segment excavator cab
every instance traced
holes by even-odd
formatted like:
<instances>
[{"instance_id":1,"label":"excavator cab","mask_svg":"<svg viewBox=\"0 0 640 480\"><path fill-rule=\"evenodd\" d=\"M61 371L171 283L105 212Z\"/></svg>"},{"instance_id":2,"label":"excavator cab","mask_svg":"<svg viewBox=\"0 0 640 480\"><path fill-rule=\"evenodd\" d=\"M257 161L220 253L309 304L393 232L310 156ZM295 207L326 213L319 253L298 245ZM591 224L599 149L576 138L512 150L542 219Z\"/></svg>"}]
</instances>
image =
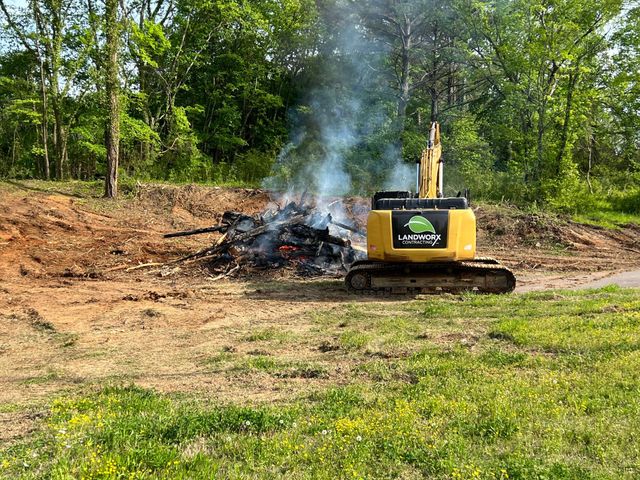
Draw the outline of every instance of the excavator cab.
<instances>
[{"instance_id":1,"label":"excavator cab","mask_svg":"<svg viewBox=\"0 0 640 480\"><path fill-rule=\"evenodd\" d=\"M345 279L347 287L353 293L369 293L384 292L395 293L441 291L457 292L465 290L475 290L488 293L506 293L515 289L515 277L508 269L491 258L476 258L476 220L474 212L469 206L468 195L448 198L443 197L443 162L441 157L440 130L437 122L431 125L429 145L423 152L417 167L416 193L406 191L378 192L373 197L367 224L367 260L356 262L352 265Z\"/></svg>"}]
</instances>

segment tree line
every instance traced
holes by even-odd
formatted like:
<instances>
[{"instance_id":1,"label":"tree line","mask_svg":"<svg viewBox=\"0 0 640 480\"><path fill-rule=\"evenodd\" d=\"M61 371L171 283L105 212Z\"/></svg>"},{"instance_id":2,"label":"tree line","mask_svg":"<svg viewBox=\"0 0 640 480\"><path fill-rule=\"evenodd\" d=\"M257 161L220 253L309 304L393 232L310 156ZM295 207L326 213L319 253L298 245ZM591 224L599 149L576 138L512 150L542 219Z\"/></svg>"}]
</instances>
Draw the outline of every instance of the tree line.
<instances>
[{"instance_id":1,"label":"tree line","mask_svg":"<svg viewBox=\"0 0 640 480\"><path fill-rule=\"evenodd\" d=\"M402 165L387 160L394 156L406 167L416 159L427 140L429 121L441 122L450 189L468 186L485 197L523 202L543 202L567 209L593 207L604 199L621 210L640 211L640 7L636 1L597 0L412 0L30 0L16 4L0 0L0 176L18 178L75 179L107 179L106 195L114 195L115 177L168 180L260 183L266 176L287 185L311 168L326 169L326 158L335 154L352 181L352 192L365 193L382 186Z\"/></svg>"}]
</instances>

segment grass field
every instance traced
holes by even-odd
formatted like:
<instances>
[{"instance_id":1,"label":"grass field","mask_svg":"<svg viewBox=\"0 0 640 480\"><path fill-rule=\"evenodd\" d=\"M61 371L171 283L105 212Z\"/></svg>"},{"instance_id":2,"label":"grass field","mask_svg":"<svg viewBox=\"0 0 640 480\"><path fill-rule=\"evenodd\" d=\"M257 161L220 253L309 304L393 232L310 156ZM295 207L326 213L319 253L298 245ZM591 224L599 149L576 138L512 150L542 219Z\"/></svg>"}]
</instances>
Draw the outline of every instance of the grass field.
<instances>
[{"instance_id":1,"label":"grass field","mask_svg":"<svg viewBox=\"0 0 640 480\"><path fill-rule=\"evenodd\" d=\"M611 479L640 477L640 291L611 288L578 292L561 291L509 296L446 296L406 302L356 303L309 315L309 337L321 342L321 349L345 351L352 365L339 382L284 403L257 405L240 398L215 405L201 395L164 395L130 385L113 385L51 400L36 432L0 451L0 476L7 478L257 478L317 479L358 478ZM271 354L235 358L233 352L223 352L207 360L213 369L224 369L230 376L257 369L271 376L317 377L324 375L324 366ZM274 345L294 353L300 338L280 330L258 330L245 338L267 352Z\"/></svg>"}]
</instances>

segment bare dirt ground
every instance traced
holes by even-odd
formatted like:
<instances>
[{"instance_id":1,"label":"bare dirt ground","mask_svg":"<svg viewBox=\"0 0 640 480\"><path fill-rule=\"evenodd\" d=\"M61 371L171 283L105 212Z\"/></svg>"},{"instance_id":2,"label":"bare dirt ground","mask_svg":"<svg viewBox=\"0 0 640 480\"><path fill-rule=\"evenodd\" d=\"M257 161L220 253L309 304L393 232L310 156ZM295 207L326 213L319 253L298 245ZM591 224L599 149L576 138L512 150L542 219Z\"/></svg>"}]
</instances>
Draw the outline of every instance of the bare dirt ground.
<instances>
[{"instance_id":1,"label":"bare dirt ground","mask_svg":"<svg viewBox=\"0 0 640 480\"><path fill-rule=\"evenodd\" d=\"M399 301L349 297L338 280L301 281L285 274L242 280L213 280L201 264L130 269L138 264L167 262L212 243L215 235L163 240L164 232L215 225L224 211L230 209L252 214L263 210L270 200L264 191L196 187L142 186L135 198L114 202L36 190L29 184L0 184L0 442L14 440L28 432L42 402L57 394L111 382L131 382L169 392L201 392L212 400L250 402L283 399L330 384L348 382L349 358L307 334L319 326L309 319L317 312L333 310L346 303ZM507 208L487 207L477 211L480 254L496 257L516 272L520 291L576 287L625 271L640 270L640 227L631 225L614 231L558 220L551 216L514 213ZM303 369L277 379L259 370L242 369L243 361L231 369L219 367L226 354L248 359L274 355L281 361L320 363L324 368L322 375ZM277 340L282 331L296 342L271 342L267 352L260 347L261 335ZM350 208L362 223L366 201L352 200Z\"/></svg>"}]
</instances>

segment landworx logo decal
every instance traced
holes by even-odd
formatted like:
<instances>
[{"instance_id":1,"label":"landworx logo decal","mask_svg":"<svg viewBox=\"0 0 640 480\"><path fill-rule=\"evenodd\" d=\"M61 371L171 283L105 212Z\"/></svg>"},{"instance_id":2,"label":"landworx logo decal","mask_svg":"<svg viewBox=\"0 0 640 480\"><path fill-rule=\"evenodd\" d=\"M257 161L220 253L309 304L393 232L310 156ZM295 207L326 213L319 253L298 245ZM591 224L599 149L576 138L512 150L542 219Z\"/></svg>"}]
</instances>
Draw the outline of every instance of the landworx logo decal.
<instances>
[{"instance_id":1,"label":"landworx logo decal","mask_svg":"<svg viewBox=\"0 0 640 480\"><path fill-rule=\"evenodd\" d=\"M408 226L411 231L416 234L419 234L427 232L432 233L436 233L435 229L432 223L427 219L421 216L413 216L408 223L404 225L405 229Z\"/></svg>"},{"instance_id":2,"label":"landworx logo decal","mask_svg":"<svg viewBox=\"0 0 640 480\"><path fill-rule=\"evenodd\" d=\"M411 234L398 235L398 241L404 246L428 246L433 247L441 241L442 235L437 233L432 223L427 219L422 216L417 215L412 217L404 227L409 229L413 233Z\"/></svg>"}]
</instances>

